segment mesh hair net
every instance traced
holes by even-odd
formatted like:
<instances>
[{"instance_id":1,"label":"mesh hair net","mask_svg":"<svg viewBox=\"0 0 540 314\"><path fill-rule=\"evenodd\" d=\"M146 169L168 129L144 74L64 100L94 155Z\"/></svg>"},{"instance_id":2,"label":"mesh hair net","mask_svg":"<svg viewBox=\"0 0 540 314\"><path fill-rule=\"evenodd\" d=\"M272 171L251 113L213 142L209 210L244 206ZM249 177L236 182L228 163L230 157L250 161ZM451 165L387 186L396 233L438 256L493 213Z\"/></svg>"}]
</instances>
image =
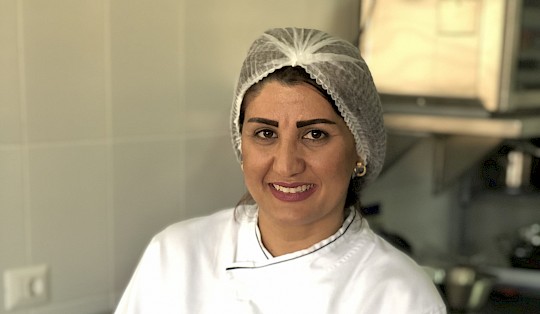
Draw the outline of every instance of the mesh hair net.
<instances>
[{"instance_id":1,"label":"mesh hair net","mask_svg":"<svg viewBox=\"0 0 540 314\"><path fill-rule=\"evenodd\" d=\"M383 124L382 111L379 97L369 70L356 47L347 41L332 36L319 30L291 28L279 28L269 30L255 40L249 50L242 67L233 102L231 114L231 130L233 144L238 160L241 160L241 140L239 114L245 92L252 86L276 70L286 66L300 66L330 95L355 139L357 153L365 163L367 168L364 184L375 179L381 171L384 160L386 141L386 135Z\"/></svg>"}]
</instances>

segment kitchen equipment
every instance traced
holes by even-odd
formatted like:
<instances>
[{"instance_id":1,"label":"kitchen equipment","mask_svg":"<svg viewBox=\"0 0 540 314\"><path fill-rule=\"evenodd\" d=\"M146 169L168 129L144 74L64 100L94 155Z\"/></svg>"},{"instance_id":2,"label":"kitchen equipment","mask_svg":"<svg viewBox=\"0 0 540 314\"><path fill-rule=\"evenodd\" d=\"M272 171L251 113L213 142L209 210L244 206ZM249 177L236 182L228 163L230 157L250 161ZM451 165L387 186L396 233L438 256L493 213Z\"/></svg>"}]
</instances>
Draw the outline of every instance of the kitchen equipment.
<instances>
[{"instance_id":1,"label":"kitchen equipment","mask_svg":"<svg viewBox=\"0 0 540 314\"><path fill-rule=\"evenodd\" d=\"M363 55L370 68L384 103L426 111L431 109L461 114L506 113L522 110L540 110L540 0L414 0L362 0L360 45ZM402 96L398 100L394 97L385 102L385 95Z\"/></svg>"},{"instance_id":2,"label":"kitchen equipment","mask_svg":"<svg viewBox=\"0 0 540 314\"><path fill-rule=\"evenodd\" d=\"M423 266L423 268L439 289L447 304L452 313L458 312L471 313L477 312L483 308L487 302L489 296L492 291L494 285L498 280L497 276L490 273L481 271L477 268L469 265L455 265L446 267L432 266Z\"/></svg>"},{"instance_id":3,"label":"kitchen equipment","mask_svg":"<svg viewBox=\"0 0 540 314\"><path fill-rule=\"evenodd\" d=\"M510 254L510 262L513 267L527 268L532 269L540 269L540 223L535 223L528 226L520 228L518 238Z\"/></svg>"},{"instance_id":4,"label":"kitchen equipment","mask_svg":"<svg viewBox=\"0 0 540 314\"><path fill-rule=\"evenodd\" d=\"M472 312L480 310L486 303L486 302L495 282L495 277L491 275L481 273L472 267L468 266L457 266L448 270L446 276L444 288L447 301L451 310L458 311Z\"/></svg>"},{"instance_id":5,"label":"kitchen equipment","mask_svg":"<svg viewBox=\"0 0 540 314\"><path fill-rule=\"evenodd\" d=\"M540 0L363 0L360 9L359 46L374 78L384 109L384 119L390 144L383 172L388 170L419 138L430 136L435 139L433 168L434 194L441 191L462 175L504 140L540 138ZM513 169L519 170L519 165L526 166L529 161L515 154ZM527 178L515 176L518 181L509 182L517 186ZM405 137L415 139L403 141Z\"/></svg>"},{"instance_id":6,"label":"kitchen equipment","mask_svg":"<svg viewBox=\"0 0 540 314\"><path fill-rule=\"evenodd\" d=\"M523 140L519 141L513 140L506 142L494 153L483 161L481 165L481 179L485 188L490 189L503 189L510 194L518 194L524 192L530 192L540 189L540 183L538 179L540 176L540 147L538 147L539 140Z\"/></svg>"}]
</instances>

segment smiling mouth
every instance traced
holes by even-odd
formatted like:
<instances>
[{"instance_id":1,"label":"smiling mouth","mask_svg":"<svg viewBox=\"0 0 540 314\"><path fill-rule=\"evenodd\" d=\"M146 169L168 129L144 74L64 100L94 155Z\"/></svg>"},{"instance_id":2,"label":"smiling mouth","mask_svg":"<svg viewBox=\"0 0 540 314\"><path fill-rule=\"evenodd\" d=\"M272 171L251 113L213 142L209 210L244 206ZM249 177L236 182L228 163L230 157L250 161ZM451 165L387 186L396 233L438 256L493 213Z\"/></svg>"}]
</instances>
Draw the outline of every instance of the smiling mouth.
<instances>
[{"instance_id":1,"label":"smiling mouth","mask_svg":"<svg viewBox=\"0 0 540 314\"><path fill-rule=\"evenodd\" d=\"M289 194L301 193L311 189L315 186L312 184L301 185L296 187L286 187L276 184L272 184L273 188L278 191Z\"/></svg>"}]
</instances>

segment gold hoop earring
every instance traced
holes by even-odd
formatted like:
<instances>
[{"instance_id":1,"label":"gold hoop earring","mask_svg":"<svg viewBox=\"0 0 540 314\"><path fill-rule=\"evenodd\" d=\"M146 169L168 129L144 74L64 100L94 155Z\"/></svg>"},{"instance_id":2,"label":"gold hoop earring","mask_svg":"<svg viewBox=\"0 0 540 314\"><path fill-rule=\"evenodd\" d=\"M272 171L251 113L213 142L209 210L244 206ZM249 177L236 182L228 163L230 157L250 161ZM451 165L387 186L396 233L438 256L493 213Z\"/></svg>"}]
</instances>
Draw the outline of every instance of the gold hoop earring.
<instances>
[{"instance_id":1,"label":"gold hoop earring","mask_svg":"<svg viewBox=\"0 0 540 314\"><path fill-rule=\"evenodd\" d=\"M356 167L353 169L353 173L352 177L355 178L363 177L366 174L367 170L366 166L364 165L362 161L358 161L356 164Z\"/></svg>"}]
</instances>

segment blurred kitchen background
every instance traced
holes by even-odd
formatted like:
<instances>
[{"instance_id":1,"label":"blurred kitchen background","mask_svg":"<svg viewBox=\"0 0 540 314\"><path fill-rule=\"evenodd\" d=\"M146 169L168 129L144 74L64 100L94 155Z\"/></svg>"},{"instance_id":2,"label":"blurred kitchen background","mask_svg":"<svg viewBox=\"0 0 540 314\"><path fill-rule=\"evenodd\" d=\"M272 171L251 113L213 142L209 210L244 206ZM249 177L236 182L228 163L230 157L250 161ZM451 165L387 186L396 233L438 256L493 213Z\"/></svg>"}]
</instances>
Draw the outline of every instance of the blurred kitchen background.
<instances>
[{"instance_id":1,"label":"blurred kitchen background","mask_svg":"<svg viewBox=\"0 0 540 314\"><path fill-rule=\"evenodd\" d=\"M0 271L4 281L0 288L0 313L31 314L92 314L111 313L151 237L170 223L234 206L245 190L229 139L228 118L236 77L250 42L269 27L293 26L319 28L362 46L363 37L372 39L365 52L368 57L379 47L373 38L390 42L391 37L378 34L377 13L397 11L372 9L357 0L235 1L157 0L0 0ZM527 255L539 247L533 223L540 223L540 202L538 161L539 113L530 99L525 107L483 108L474 93L453 95L452 84L442 82L450 96L472 106L456 114L453 104L444 103L442 111L429 105L447 97L423 89L420 93L391 90L392 94L407 94L396 98L384 98L390 135L388 164L380 179L364 192L363 204L372 209L370 218L378 229L406 241L410 254L422 264L442 269L464 263L499 275L499 284L513 303L537 296L535 283L539 283L538 255L527 268L512 267L512 253L521 245ZM30 291L44 297L8 312L6 298L14 295L6 278L26 278L24 268L46 265L45 281L22 283L31 286ZM487 3L507 1L456 0L424 1L436 5L454 3L472 4L475 13ZM459 68L459 48L450 62ZM452 66L436 72L452 76ZM540 46L540 36L533 33L533 45ZM393 62L399 53L394 50L386 59ZM375 83L385 86L374 68ZM507 177L517 175L518 179L509 185ZM436 68L424 68L424 77ZM461 116L469 119L461 125ZM492 94L488 102L496 103ZM407 79L400 86L408 87Z\"/></svg>"}]
</instances>

